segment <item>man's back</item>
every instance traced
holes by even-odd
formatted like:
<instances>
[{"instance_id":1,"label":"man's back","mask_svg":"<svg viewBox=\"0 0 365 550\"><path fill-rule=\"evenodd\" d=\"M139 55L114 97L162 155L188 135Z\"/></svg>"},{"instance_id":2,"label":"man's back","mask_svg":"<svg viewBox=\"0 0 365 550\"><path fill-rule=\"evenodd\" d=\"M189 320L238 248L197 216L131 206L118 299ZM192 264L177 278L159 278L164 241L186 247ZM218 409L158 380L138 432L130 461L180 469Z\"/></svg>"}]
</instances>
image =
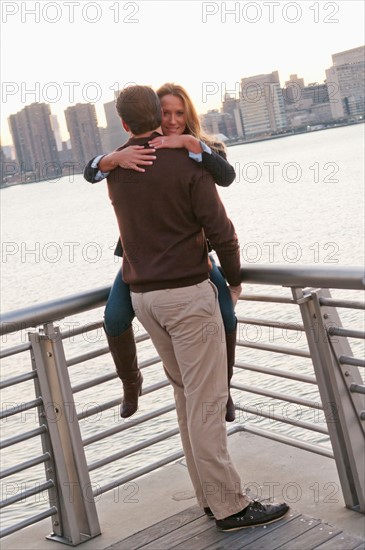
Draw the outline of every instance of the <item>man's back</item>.
<instances>
[{"instance_id":1,"label":"man's back","mask_svg":"<svg viewBox=\"0 0 365 550\"><path fill-rule=\"evenodd\" d=\"M125 281L130 284L132 291L148 291L166 288L174 288L196 284L208 278L207 250L205 236L209 238L214 246L219 248L235 239L235 232L216 191L214 182L210 175L195 162L189 158L186 151L181 149L162 149L157 152L157 159L143 174L131 170L115 169L108 178L109 194L117 216L124 252L123 275ZM239 258L235 257L235 266L227 264L228 270L234 269L236 279L239 278ZM149 138L131 139L127 145L136 144L140 145L148 142ZM236 281L230 284L240 284Z\"/></svg>"}]
</instances>

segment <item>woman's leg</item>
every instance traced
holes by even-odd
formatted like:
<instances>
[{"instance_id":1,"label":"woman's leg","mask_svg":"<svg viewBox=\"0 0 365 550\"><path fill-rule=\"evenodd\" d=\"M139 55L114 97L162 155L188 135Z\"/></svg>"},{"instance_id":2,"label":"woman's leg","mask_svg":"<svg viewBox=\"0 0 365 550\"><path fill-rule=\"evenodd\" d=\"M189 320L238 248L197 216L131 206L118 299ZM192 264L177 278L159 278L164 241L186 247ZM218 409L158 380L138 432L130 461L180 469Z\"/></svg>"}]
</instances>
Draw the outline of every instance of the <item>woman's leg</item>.
<instances>
[{"instance_id":1,"label":"woman's leg","mask_svg":"<svg viewBox=\"0 0 365 550\"><path fill-rule=\"evenodd\" d=\"M120 410L120 414L122 418L126 418L135 413L138 407L138 398L141 393L143 378L138 366L137 359L137 353L132 324L133 319L135 316L131 300L129 287L124 281L122 277L122 270L119 270L110 292L107 302L104 315L104 328L107 338L110 351L114 361L117 373L123 384L124 394Z\"/></svg>"},{"instance_id":2,"label":"woman's leg","mask_svg":"<svg viewBox=\"0 0 365 550\"><path fill-rule=\"evenodd\" d=\"M233 304L226 280L216 264L213 258L210 256L212 267L210 274L210 278L217 288L218 292L218 300L222 316L225 329L227 356L227 367L228 389L230 391L230 381L233 375L233 368L235 361L235 354L237 323ZM229 391L229 395L226 408L226 421L231 422L235 420L235 407Z\"/></svg>"},{"instance_id":3,"label":"woman's leg","mask_svg":"<svg viewBox=\"0 0 365 550\"><path fill-rule=\"evenodd\" d=\"M128 329L130 327L135 316L131 300L129 285L124 282L122 274L122 268L118 272L110 291L110 293L106 305L104 315L104 325L106 333L110 336L118 336Z\"/></svg>"}]
</instances>

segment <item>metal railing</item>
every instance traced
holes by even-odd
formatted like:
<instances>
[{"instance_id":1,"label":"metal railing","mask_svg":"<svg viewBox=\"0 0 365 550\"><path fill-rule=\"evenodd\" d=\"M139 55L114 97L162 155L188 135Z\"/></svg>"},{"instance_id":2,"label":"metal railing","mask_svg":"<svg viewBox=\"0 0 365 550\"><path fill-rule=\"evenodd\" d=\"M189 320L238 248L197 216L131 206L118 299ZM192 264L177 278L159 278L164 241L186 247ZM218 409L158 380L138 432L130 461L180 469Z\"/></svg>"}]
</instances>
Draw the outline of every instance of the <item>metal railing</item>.
<instances>
[{"instance_id":1,"label":"metal railing","mask_svg":"<svg viewBox=\"0 0 365 550\"><path fill-rule=\"evenodd\" d=\"M245 309L247 303L253 311L261 306L299 309L301 321L286 320L283 311L273 319L238 314L239 327L258 327L263 330L282 330L306 335L307 346L298 347L251 340L240 335L237 344L237 355L244 355L244 361L237 357L232 385L238 418L228 434L245 431L314 452L335 459L346 506L365 513L364 453L365 387L359 369L365 366L364 359L353 356L348 340L363 339L365 334L357 329L343 327L336 308L354 311L364 309L364 304L356 299L332 298L327 289L365 290L364 270L357 268L325 268L306 266L249 267L241 271L244 283L270 287L270 294L245 293L240 299L240 308ZM33 468L44 464L46 477L29 488L13 482L0 506L7 510L28 498L48 492L48 508L5 528L1 535L5 536L48 517L52 518L52 539L74 545L101 534L94 499L99 495L129 482L145 474L181 458L184 454L179 446L173 453L163 452L157 460L136 470L128 470L118 477L109 476L97 485L92 479L93 472L178 436L176 419L168 416L175 410L173 400L161 407L154 405L146 414L140 413L127 422L107 423L99 431L82 435L82 423L103 413L109 414L120 405L120 397L92 404L78 412L75 397L91 391L98 391L117 377L115 372L106 373L104 369L96 376L71 384L72 370L108 353L107 345L66 359L65 344L79 335L100 330L102 320L62 330L55 322L104 306L110 288L103 288L2 315L0 331L2 335L28 331L29 342L7 348L1 352L1 359L19 358L30 352L32 369L3 379L0 387L5 391L33 380L36 395L26 401L8 404L3 408L1 418L6 422L35 410L38 416L38 426L18 433L19 424L24 429L24 422L15 422L12 434L1 442L1 449L11 448L20 443L35 447L35 441L42 442L40 451L17 464L11 464L1 472L1 477L14 479L16 475L24 476ZM256 385L248 383L249 373L319 389L320 400L274 390L267 384ZM317 423L276 413L270 405L277 402L299 406L305 411L315 410ZM272 423L329 438L333 448L273 429ZM137 336L138 350L146 344L147 359L140 361L140 367L148 370L161 362L145 333ZM285 358L285 369L246 361L247 355L262 352ZM107 444L116 434L132 433L130 445L115 453L108 454ZM159 394L169 385L165 378L144 387L143 396ZM156 426L155 435L138 441L133 430L142 430L146 424ZM291 364L299 360L313 363L314 374L291 368ZM263 396L268 404L268 410L245 401L245 395ZM95 444L104 445L105 455L98 451L96 460L87 458L87 450ZM285 296L273 291L273 287L289 287L292 295ZM263 427L247 421L244 414L264 421ZM318 422L320 414L327 422Z\"/></svg>"}]
</instances>

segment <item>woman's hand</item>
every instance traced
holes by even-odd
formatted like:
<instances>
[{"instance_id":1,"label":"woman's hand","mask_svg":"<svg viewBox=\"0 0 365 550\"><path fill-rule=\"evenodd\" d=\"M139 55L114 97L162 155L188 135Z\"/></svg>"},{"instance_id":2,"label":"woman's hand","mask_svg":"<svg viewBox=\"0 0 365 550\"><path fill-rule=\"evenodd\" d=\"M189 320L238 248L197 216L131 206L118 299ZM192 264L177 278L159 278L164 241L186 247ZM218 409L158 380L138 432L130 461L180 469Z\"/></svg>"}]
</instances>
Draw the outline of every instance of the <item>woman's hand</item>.
<instances>
[{"instance_id":1,"label":"woman's hand","mask_svg":"<svg viewBox=\"0 0 365 550\"><path fill-rule=\"evenodd\" d=\"M135 145L137 146L130 146L122 150L117 152L117 161L119 166L126 169L132 169L139 172L145 172L145 169L140 166L152 165L157 156L152 155L155 152L155 148L146 148L143 146Z\"/></svg>"},{"instance_id":2,"label":"woman's hand","mask_svg":"<svg viewBox=\"0 0 365 550\"><path fill-rule=\"evenodd\" d=\"M136 146L129 146L119 151L115 151L104 157L100 160L99 167L104 173L110 171L119 166L126 169L132 169L139 172L145 172L145 169L141 167L151 165L156 158L153 154L156 150L153 148L144 148L144 146L134 145Z\"/></svg>"},{"instance_id":3,"label":"woman's hand","mask_svg":"<svg viewBox=\"0 0 365 550\"><path fill-rule=\"evenodd\" d=\"M181 135L171 135L169 136L159 136L148 142L150 146L156 149L165 148L185 148L185 139L184 141L185 136Z\"/></svg>"},{"instance_id":4,"label":"woman's hand","mask_svg":"<svg viewBox=\"0 0 365 550\"><path fill-rule=\"evenodd\" d=\"M173 134L169 136L159 136L148 142L150 146L154 147L155 149L166 148L183 148L187 149L190 153L202 153L202 148L198 139L193 136L189 134L183 134L177 135Z\"/></svg>"}]
</instances>

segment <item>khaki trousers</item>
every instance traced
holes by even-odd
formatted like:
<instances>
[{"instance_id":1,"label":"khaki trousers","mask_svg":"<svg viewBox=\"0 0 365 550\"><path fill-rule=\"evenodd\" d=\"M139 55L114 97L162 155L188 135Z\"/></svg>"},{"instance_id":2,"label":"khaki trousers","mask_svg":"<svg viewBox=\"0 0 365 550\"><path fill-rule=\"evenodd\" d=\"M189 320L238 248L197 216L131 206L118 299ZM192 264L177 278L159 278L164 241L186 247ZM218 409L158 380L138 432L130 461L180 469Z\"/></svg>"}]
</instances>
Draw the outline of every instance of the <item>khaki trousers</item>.
<instances>
[{"instance_id":1,"label":"khaki trousers","mask_svg":"<svg viewBox=\"0 0 365 550\"><path fill-rule=\"evenodd\" d=\"M209 506L217 519L222 519L241 510L248 505L250 499L242 493L240 477L233 464L227 449L227 438L225 420L226 404L228 395L227 382L227 365L224 328L217 298L217 289L209 279L199 284L187 287L154 291L143 293L131 293L133 307L137 317L149 334L162 360L166 374L173 387L180 433L189 473L199 505L203 507Z\"/></svg>"}]
</instances>

